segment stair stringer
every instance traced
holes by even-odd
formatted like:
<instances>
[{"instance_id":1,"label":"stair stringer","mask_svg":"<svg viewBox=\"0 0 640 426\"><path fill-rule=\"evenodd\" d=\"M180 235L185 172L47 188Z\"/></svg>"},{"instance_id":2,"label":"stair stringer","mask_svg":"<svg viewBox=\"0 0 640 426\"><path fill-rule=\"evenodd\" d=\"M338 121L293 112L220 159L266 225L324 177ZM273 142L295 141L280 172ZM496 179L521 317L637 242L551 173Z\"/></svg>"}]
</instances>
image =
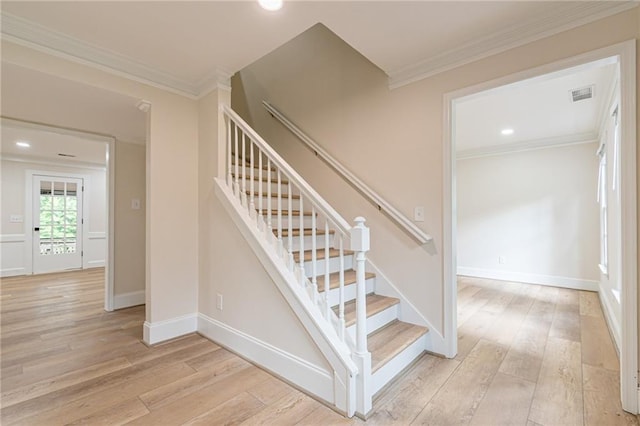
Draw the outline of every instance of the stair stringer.
<instances>
[{"instance_id":1,"label":"stair stringer","mask_svg":"<svg viewBox=\"0 0 640 426\"><path fill-rule=\"evenodd\" d=\"M274 247L264 238L265 232L258 231L256 219L250 216L248 211L240 202L223 179L215 178L215 191L218 198L270 277L322 354L333 370L331 389L322 389L312 388L290 372L284 363L284 369L274 365L262 365L260 358L251 360L317 397L334 406L349 417L354 415L356 407L356 378L359 370L351 357L351 351L347 345L339 339L333 327L323 318L319 307L312 302L305 290L300 287L294 273L288 270L283 261L275 252ZM241 348L237 351L242 355Z\"/></svg>"},{"instance_id":2,"label":"stair stringer","mask_svg":"<svg viewBox=\"0 0 640 426\"><path fill-rule=\"evenodd\" d=\"M424 350L433 353L442 355L446 354L446 346L445 338L413 304L392 282L368 257L367 259L366 270L375 273L376 277L375 286L375 293L383 296L392 297L400 299L398 319L404 322L410 323L427 327L429 331L424 338Z\"/></svg>"}]
</instances>

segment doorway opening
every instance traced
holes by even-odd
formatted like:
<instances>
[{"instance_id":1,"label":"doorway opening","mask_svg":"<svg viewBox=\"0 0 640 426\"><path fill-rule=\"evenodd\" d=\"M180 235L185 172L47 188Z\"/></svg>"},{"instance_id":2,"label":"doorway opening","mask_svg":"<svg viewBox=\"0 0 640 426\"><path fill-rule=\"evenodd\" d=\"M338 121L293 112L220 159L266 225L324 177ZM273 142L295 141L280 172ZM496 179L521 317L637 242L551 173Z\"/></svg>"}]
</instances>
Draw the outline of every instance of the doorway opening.
<instances>
[{"instance_id":1,"label":"doorway opening","mask_svg":"<svg viewBox=\"0 0 640 426\"><path fill-rule=\"evenodd\" d=\"M637 369L638 361L637 338L637 246L636 191L635 40L609 47L447 94L444 107L446 118L444 142L444 195L445 240L444 249L445 267L445 333L448 337L448 356L457 354L457 288L456 279L460 265L459 261L469 262L470 254L459 251L461 232L469 232L468 228L458 230L460 208L458 194L462 189L459 185L459 158L471 153L480 156L503 154L504 146L489 146L459 155L456 149L457 131L460 127L455 107L464 101L482 96L487 91L509 90L521 84L544 81L552 77L557 78L594 68L613 64L619 70L618 101L613 90L600 114L602 124L596 137L590 141L591 162L593 167L590 171L594 176L591 192L595 221L588 234L580 237L593 239L597 244L591 244L590 255L581 256L576 260L590 259L591 276L557 282L558 275L528 273L528 278L509 270L506 265L519 260L516 250L514 255L493 253L490 260L494 265L483 272L487 278L534 282L544 285L558 285L575 288L596 287L586 289L597 290L611 330L618 341L620 357L620 378L622 407L633 414L638 413ZM619 207L613 209L609 195L606 211L609 221L604 234L600 225L602 210L595 199L598 188L599 156L603 146L608 146L613 154L607 153L611 167L608 191L613 191L611 184L615 181ZM619 127L619 144L606 136L612 132L607 130L613 110L618 111ZM528 151L540 153L550 141L542 139L526 143L518 155ZM619 324L615 324L615 308L607 306L616 297L610 297L614 288L619 288ZM608 262L606 275L599 267L602 263L600 242L603 238L607 243ZM567 139L557 150L575 150L580 141ZM543 239L538 233L532 233L528 242L532 246ZM575 87L578 98L583 91L593 93L593 87ZM522 163L512 172L516 175L524 173L527 166ZM504 125L502 136L514 134L516 130ZM503 201L498 190L493 192L493 204ZM564 153L570 156L563 161L569 167L573 161L575 153ZM550 251L559 247L547 245L543 249ZM544 207L547 200L538 199L537 203ZM579 220L581 212L575 210L574 217ZM484 239L495 238L495 234L488 233ZM546 180L549 176L538 176L538 180ZM507 149L517 148L512 143ZM516 178L506 183L515 184ZM566 96L572 96L572 90Z\"/></svg>"}]
</instances>

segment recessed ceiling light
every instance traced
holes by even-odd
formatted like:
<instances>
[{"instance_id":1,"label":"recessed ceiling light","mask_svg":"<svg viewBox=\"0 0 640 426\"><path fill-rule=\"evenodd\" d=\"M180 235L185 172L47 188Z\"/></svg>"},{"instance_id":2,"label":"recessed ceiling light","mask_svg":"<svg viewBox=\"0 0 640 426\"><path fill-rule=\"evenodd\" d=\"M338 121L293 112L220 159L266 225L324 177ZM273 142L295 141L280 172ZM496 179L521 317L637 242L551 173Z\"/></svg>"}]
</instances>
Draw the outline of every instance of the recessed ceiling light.
<instances>
[{"instance_id":1,"label":"recessed ceiling light","mask_svg":"<svg viewBox=\"0 0 640 426\"><path fill-rule=\"evenodd\" d=\"M30 143L23 141L18 141L17 143L16 141L16 146L20 147L21 148L29 148L31 146Z\"/></svg>"},{"instance_id":2,"label":"recessed ceiling light","mask_svg":"<svg viewBox=\"0 0 640 426\"><path fill-rule=\"evenodd\" d=\"M514 130L510 128L506 128L501 131L502 136L503 135L510 135L514 133Z\"/></svg>"},{"instance_id":3,"label":"recessed ceiling light","mask_svg":"<svg viewBox=\"0 0 640 426\"><path fill-rule=\"evenodd\" d=\"M258 0L258 2L263 9L270 11L276 11L282 8L283 4L283 0Z\"/></svg>"}]
</instances>

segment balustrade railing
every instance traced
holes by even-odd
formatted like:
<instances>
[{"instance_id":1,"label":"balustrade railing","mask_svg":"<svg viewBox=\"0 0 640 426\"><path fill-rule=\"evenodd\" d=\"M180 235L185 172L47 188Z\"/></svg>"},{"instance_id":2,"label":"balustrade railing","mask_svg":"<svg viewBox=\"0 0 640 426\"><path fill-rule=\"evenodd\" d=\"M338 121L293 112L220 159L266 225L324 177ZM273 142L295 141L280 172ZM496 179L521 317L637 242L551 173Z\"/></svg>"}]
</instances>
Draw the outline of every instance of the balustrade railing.
<instances>
[{"instance_id":1,"label":"balustrade railing","mask_svg":"<svg viewBox=\"0 0 640 426\"><path fill-rule=\"evenodd\" d=\"M365 253L369 248L368 228L364 226L364 218L356 218L356 226L352 227L311 187L249 126L232 109L222 105L226 127L226 184L237 200L255 221L256 227L273 247L286 266L296 277L298 285L305 290L311 300L318 307L320 315L332 325L338 338L354 352L361 355L367 353L366 322ZM356 268L356 342L352 341L345 329L345 269ZM332 287L338 291L332 294Z\"/></svg>"}]
</instances>

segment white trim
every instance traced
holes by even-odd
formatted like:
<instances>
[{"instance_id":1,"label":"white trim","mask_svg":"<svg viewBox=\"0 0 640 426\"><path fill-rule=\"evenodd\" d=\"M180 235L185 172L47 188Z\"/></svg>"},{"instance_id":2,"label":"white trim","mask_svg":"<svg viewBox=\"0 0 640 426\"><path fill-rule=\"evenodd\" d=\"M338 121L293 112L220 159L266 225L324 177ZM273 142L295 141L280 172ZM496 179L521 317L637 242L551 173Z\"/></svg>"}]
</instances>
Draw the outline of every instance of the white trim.
<instances>
[{"instance_id":1,"label":"white trim","mask_svg":"<svg viewBox=\"0 0 640 426\"><path fill-rule=\"evenodd\" d=\"M113 305L114 309L121 309L145 304L145 290L131 292L120 294L115 294L114 301Z\"/></svg>"},{"instance_id":2,"label":"white trim","mask_svg":"<svg viewBox=\"0 0 640 426\"><path fill-rule=\"evenodd\" d=\"M622 408L636 415L639 411L638 400L636 394L638 387L638 310L637 287L638 283L637 252L638 237L637 216L637 127L636 116L637 110L636 89L637 79L636 56L636 39L620 44L620 98L621 116L619 153L620 157L620 185L621 217L620 228L621 242L620 253L622 316L622 335L620 357Z\"/></svg>"},{"instance_id":3,"label":"white trim","mask_svg":"<svg viewBox=\"0 0 640 426\"><path fill-rule=\"evenodd\" d=\"M26 235L24 234L0 234L0 243L12 243L25 242L26 240Z\"/></svg>"},{"instance_id":4,"label":"white trim","mask_svg":"<svg viewBox=\"0 0 640 426\"><path fill-rule=\"evenodd\" d=\"M443 228L444 287L445 295L445 329L450 329L456 320L455 296L446 294L451 288L455 289L455 264L456 260L455 243L456 234L454 217L456 208L452 182L455 177L455 149L451 132L453 122L452 111L456 99L510 84L556 72L567 72L578 67L583 67L594 62L616 57L620 59L621 91L621 127L622 131L621 144L621 172L622 226L621 258L622 268L622 335L620 355L621 363L620 367L621 396L623 409L634 414L638 413L638 362L637 259L636 172L637 168L636 159L636 39L627 41L492 80L448 93L444 95L443 162L444 181Z\"/></svg>"},{"instance_id":5,"label":"white trim","mask_svg":"<svg viewBox=\"0 0 640 426\"><path fill-rule=\"evenodd\" d=\"M582 134L548 138L519 142L503 144L463 150L457 152L457 160L499 155L543 149L556 148L582 144L594 143L598 143L598 135L594 133L586 133Z\"/></svg>"},{"instance_id":6,"label":"white trim","mask_svg":"<svg viewBox=\"0 0 640 426\"><path fill-rule=\"evenodd\" d=\"M538 274L477 268L458 266L458 275L498 280L542 285L597 292L599 287L599 282L596 280L592 280L558 276L554 276Z\"/></svg>"},{"instance_id":7,"label":"white trim","mask_svg":"<svg viewBox=\"0 0 640 426\"><path fill-rule=\"evenodd\" d=\"M330 404L334 404L334 386L333 373L326 370L299 357L231 327L219 321L200 313L198 317L198 333L236 353L276 375Z\"/></svg>"},{"instance_id":8,"label":"white trim","mask_svg":"<svg viewBox=\"0 0 640 426\"><path fill-rule=\"evenodd\" d=\"M145 321L143 329L143 340L147 345L151 345L192 333L197 332L198 316L195 312L191 314L185 315L162 321L154 322Z\"/></svg>"},{"instance_id":9,"label":"white trim","mask_svg":"<svg viewBox=\"0 0 640 426\"><path fill-rule=\"evenodd\" d=\"M97 163L77 161L59 160L51 158L13 154L3 154L0 156L1 160L22 163L29 163L48 166L56 166L58 167L63 166L69 168L74 168L105 171L106 167Z\"/></svg>"},{"instance_id":10,"label":"white trim","mask_svg":"<svg viewBox=\"0 0 640 426\"><path fill-rule=\"evenodd\" d=\"M19 268L8 268L0 270L0 277L4 278L5 277L17 276L26 274L26 270L22 267L17 267Z\"/></svg>"},{"instance_id":11,"label":"white trim","mask_svg":"<svg viewBox=\"0 0 640 426\"><path fill-rule=\"evenodd\" d=\"M514 24L492 34L478 39L454 49L433 56L417 63L389 72L389 87L394 89L429 77L527 44L625 11L638 6L636 2L628 2L613 4L609 2L580 2L566 7L570 9L561 12L555 11L544 17L531 22Z\"/></svg>"},{"instance_id":12,"label":"white trim","mask_svg":"<svg viewBox=\"0 0 640 426\"><path fill-rule=\"evenodd\" d=\"M92 240L106 239L106 232L97 232L93 231L95 232L87 232L87 239Z\"/></svg>"},{"instance_id":13,"label":"white trim","mask_svg":"<svg viewBox=\"0 0 640 426\"><path fill-rule=\"evenodd\" d=\"M65 135L71 136L83 139L90 139L99 142L107 143L115 138L114 137L106 134L80 130L72 129L64 127L29 121L8 117L2 116L0 122L2 126L16 128L38 130Z\"/></svg>"},{"instance_id":14,"label":"white trim","mask_svg":"<svg viewBox=\"0 0 640 426\"><path fill-rule=\"evenodd\" d=\"M105 282L104 309L111 312L114 308L115 288L114 280L115 272L115 265L114 261L115 257L115 152L116 142L115 138L111 138L106 145L106 165L107 175L105 180L107 188L106 189L108 205L106 237L107 235L107 245L105 255Z\"/></svg>"},{"instance_id":15,"label":"white trim","mask_svg":"<svg viewBox=\"0 0 640 426\"><path fill-rule=\"evenodd\" d=\"M83 267L83 269L87 269L100 267L104 267L106 263L105 264L105 260L101 259L103 260L98 260L88 261L86 262L86 266Z\"/></svg>"},{"instance_id":16,"label":"white trim","mask_svg":"<svg viewBox=\"0 0 640 426\"><path fill-rule=\"evenodd\" d=\"M96 46L54 30L45 27L25 19L2 11L1 16L2 38L14 43L35 49L53 56L62 58L98 69L122 77L194 99L198 96L200 89L197 85L181 78L155 69L126 56Z\"/></svg>"},{"instance_id":17,"label":"white trim","mask_svg":"<svg viewBox=\"0 0 640 426\"><path fill-rule=\"evenodd\" d=\"M599 288L598 293L602 308L609 329L612 335L618 354L620 354L621 342L621 325L614 313L613 305L617 303L617 301L611 291L604 291Z\"/></svg>"}]
</instances>

